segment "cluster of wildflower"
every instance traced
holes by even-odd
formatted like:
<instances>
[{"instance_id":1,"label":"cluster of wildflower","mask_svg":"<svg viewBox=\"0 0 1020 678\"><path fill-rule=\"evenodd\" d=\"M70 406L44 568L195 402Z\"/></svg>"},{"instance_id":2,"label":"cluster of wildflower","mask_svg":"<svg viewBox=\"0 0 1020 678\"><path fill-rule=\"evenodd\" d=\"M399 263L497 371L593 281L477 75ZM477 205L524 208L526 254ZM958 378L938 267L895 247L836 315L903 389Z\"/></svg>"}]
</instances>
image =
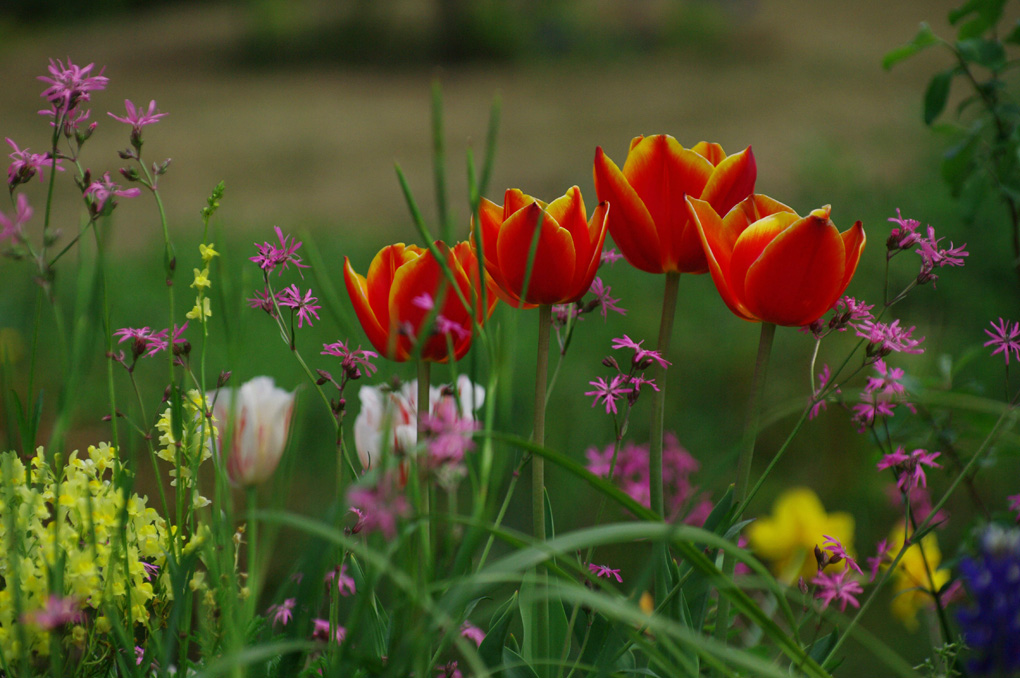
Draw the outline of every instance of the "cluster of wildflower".
<instances>
[{"instance_id":1,"label":"cluster of wildflower","mask_svg":"<svg viewBox=\"0 0 1020 678\"><path fill-rule=\"evenodd\" d=\"M711 502L700 494L699 488L690 480L700 467L699 463L679 442L675 434L667 432L664 436L663 455L663 483L665 490L664 502L671 521L683 515L685 523L696 525L702 525L711 509ZM643 506L650 507L649 485L650 481L649 451L647 446L628 442L617 449L616 445L608 445L602 451L593 446L586 451L587 468L592 474L611 479L625 492Z\"/></svg>"},{"instance_id":2,"label":"cluster of wildflower","mask_svg":"<svg viewBox=\"0 0 1020 678\"><path fill-rule=\"evenodd\" d=\"M417 381L413 380L400 386L362 386L359 393L361 408L354 424L355 445L362 467L366 470L380 467L385 450L399 459L417 445L418 420L417 407ZM463 475L462 461L465 452L474 448L470 435L478 427L474 415L484 403L485 389L475 384L465 375L459 375L456 386L430 387L429 416L422 425L432 434L426 442L427 460L424 469L433 472L442 480L451 481Z\"/></svg>"},{"instance_id":3,"label":"cluster of wildflower","mask_svg":"<svg viewBox=\"0 0 1020 678\"><path fill-rule=\"evenodd\" d=\"M348 382L352 380L357 380L364 376L371 376L377 369L371 359L379 357L376 352L363 349L359 346L352 350L344 340L331 343L324 343L320 354L336 357L341 360L341 373L338 381L329 371L321 369L315 370L318 374L317 385L321 386L328 382L334 385L338 392L337 398L331 399L331 410L339 422L342 418L346 405L343 394Z\"/></svg>"},{"instance_id":4,"label":"cluster of wildflower","mask_svg":"<svg viewBox=\"0 0 1020 678\"><path fill-rule=\"evenodd\" d=\"M874 306L844 294L832 307L832 316L827 320L821 317L805 327L801 328L801 332L810 331L816 339L820 340L834 331L844 332L849 328L856 328L859 323L873 319L872 310Z\"/></svg>"},{"instance_id":5,"label":"cluster of wildflower","mask_svg":"<svg viewBox=\"0 0 1020 678\"><path fill-rule=\"evenodd\" d=\"M9 156L12 161L8 168L8 180L9 190L13 192L19 184L27 183L38 174L41 182L44 178L43 167L52 167L59 171L65 170L61 165L62 159L58 157L54 163L51 152L42 154L30 153L28 148L21 149L11 138L6 138L7 143L12 147L13 151Z\"/></svg>"},{"instance_id":6,"label":"cluster of wildflower","mask_svg":"<svg viewBox=\"0 0 1020 678\"><path fill-rule=\"evenodd\" d=\"M600 377L588 383L596 388L583 395L594 397L593 407L601 402L605 406L607 414L618 414L617 401L625 396L630 407L638 400L642 386L649 386L655 390L659 390L653 379L645 379L644 374L654 363L665 369L672 363L663 358L658 351L641 348L644 340L636 342L623 334L623 338L614 338L611 346L613 350L632 349L634 353L627 370L623 371L614 356L607 356L603 361L603 365L615 369L618 373L608 380Z\"/></svg>"},{"instance_id":7,"label":"cluster of wildflower","mask_svg":"<svg viewBox=\"0 0 1020 678\"><path fill-rule=\"evenodd\" d=\"M919 487L926 487L926 478L924 470L924 465L932 468L941 468L935 460L941 452L932 452L922 449L915 449L909 455L901 445L893 452L884 456L877 464L878 470L893 469L896 475L897 487L904 493L908 493Z\"/></svg>"},{"instance_id":8,"label":"cluster of wildflower","mask_svg":"<svg viewBox=\"0 0 1020 678\"><path fill-rule=\"evenodd\" d=\"M977 554L963 558L959 566L970 603L967 607L957 612L957 619L961 627L963 638L972 656L969 666L970 671L977 675L1014 675L1020 671L1020 618L1020 529L1013 527L1008 529L992 524L987 527L981 537Z\"/></svg>"},{"instance_id":9,"label":"cluster of wildflower","mask_svg":"<svg viewBox=\"0 0 1020 678\"><path fill-rule=\"evenodd\" d=\"M347 500L352 512L357 516L357 522L350 532L354 533L380 531L388 540L395 537L398 520L407 517L410 513L410 506L403 492L403 481L393 469L375 474L374 483L357 485L347 491Z\"/></svg>"},{"instance_id":10,"label":"cluster of wildflower","mask_svg":"<svg viewBox=\"0 0 1020 678\"><path fill-rule=\"evenodd\" d=\"M256 290L253 297L248 300L249 308L262 309L272 317L278 318L278 308L290 308L292 312L292 321L296 315L298 330L306 323L312 327L312 318L318 320L321 306L310 288L303 293L295 283L275 291L269 280L269 276L274 270L280 275L291 265L298 269L309 268L296 253L303 243L288 235L284 235L281 228L274 227L278 240L278 245L266 241L261 244L255 243L258 254L250 259L263 271L264 285L262 291Z\"/></svg>"},{"instance_id":11,"label":"cluster of wildflower","mask_svg":"<svg viewBox=\"0 0 1020 678\"><path fill-rule=\"evenodd\" d=\"M203 269L193 268L194 279L190 286L196 289L196 299L193 308L186 313L186 317L190 319L197 319L203 326L212 314L211 309L211 302L207 292L211 286L211 282L209 278L210 271L209 267L212 259L219 255L212 244L207 245L203 243L200 247L200 253Z\"/></svg>"},{"instance_id":12,"label":"cluster of wildflower","mask_svg":"<svg viewBox=\"0 0 1020 678\"><path fill-rule=\"evenodd\" d=\"M215 430L216 419L211 413L211 404L208 398L195 389L191 389L182 400L181 421L177 422L181 432L179 440L175 435L172 414L173 407L167 406L155 427L159 432L159 444L156 450L157 456L173 465L168 473L173 478L171 485L176 486L181 479L181 489L190 489L194 486L199 466L212 456L212 441ZM195 491L192 497L192 505L195 509L210 505L210 500Z\"/></svg>"},{"instance_id":13,"label":"cluster of wildflower","mask_svg":"<svg viewBox=\"0 0 1020 678\"><path fill-rule=\"evenodd\" d=\"M889 368L881 358L872 363L877 376L869 376L865 387L860 394L860 402L852 407L854 413L852 420L858 424L858 432L864 432L867 428L875 426L883 417L891 419L897 406L901 403L912 412L916 412L914 405L906 400L906 390L901 381L905 375L903 368Z\"/></svg>"},{"instance_id":14,"label":"cluster of wildflower","mask_svg":"<svg viewBox=\"0 0 1020 678\"><path fill-rule=\"evenodd\" d=\"M815 597L822 603L822 609L826 608L834 601L838 601L841 612L845 612L847 606L860 607L857 598L863 591L863 587L853 573L864 574L855 559L849 554L839 538L823 534L825 540L820 548L816 543L814 551L818 572L811 582L815 587ZM845 564L841 570L829 566L836 566L841 562Z\"/></svg>"},{"instance_id":15,"label":"cluster of wildflower","mask_svg":"<svg viewBox=\"0 0 1020 678\"><path fill-rule=\"evenodd\" d=\"M935 281L939 278L934 272L935 269L947 266L955 267L964 265L964 258L970 254L965 250L966 244L956 247L951 241L948 248L941 247L942 238L937 238L933 227L928 224L924 236L919 232L920 224L917 220L903 218L898 208L897 215L888 220L897 225L891 231L887 241L887 258L891 258L901 252L916 246L915 252L921 257L920 269L916 277L917 285Z\"/></svg>"},{"instance_id":16,"label":"cluster of wildflower","mask_svg":"<svg viewBox=\"0 0 1020 678\"><path fill-rule=\"evenodd\" d=\"M188 320L181 327L175 326L172 334L172 338L168 340L169 330L165 328L157 333L148 327L136 328L125 327L114 331L113 335L119 338L118 343L130 341L130 345L132 360L129 364L123 351L107 354L112 359L125 367L129 373L133 372L139 358L144 357L151 357L169 348L171 343L175 356L185 355L190 352L190 342L182 336L187 327ZM175 359L179 362L180 358Z\"/></svg>"},{"instance_id":17,"label":"cluster of wildflower","mask_svg":"<svg viewBox=\"0 0 1020 678\"><path fill-rule=\"evenodd\" d=\"M111 611L144 627L150 615L148 603L158 594L150 575L165 563L166 524L153 508L146 507L146 498L128 493L110 478L119 464L115 448L104 443L89 447L86 453L72 452L60 472L53 470L41 446L27 468L14 452L0 453L0 576L6 584L0 592L0 647L7 662L15 661L24 651L48 656L50 632L60 631L79 649L91 641L113 646ZM56 579L62 588L54 591L51 573L63 566ZM17 617L15 605L20 605L21 617Z\"/></svg>"},{"instance_id":18,"label":"cluster of wildflower","mask_svg":"<svg viewBox=\"0 0 1020 678\"><path fill-rule=\"evenodd\" d=\"M33 216L34 211L24 194L19 194L16 201L14 213L9 217L0 210L0 243L10 240L13 246L10 255L16 257L24 256L25 252L20 248L25 242L23 227Z\"/></svg>"}]
</instances>

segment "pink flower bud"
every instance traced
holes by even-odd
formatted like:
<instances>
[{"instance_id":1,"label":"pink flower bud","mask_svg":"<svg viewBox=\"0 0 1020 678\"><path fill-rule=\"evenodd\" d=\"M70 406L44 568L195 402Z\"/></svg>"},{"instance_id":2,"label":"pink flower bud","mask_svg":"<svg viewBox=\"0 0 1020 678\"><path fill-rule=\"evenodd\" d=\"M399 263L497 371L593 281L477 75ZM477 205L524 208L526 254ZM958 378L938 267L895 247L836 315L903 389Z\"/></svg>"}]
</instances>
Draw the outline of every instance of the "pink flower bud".
<instances>
[{"instance_id":1,"label":"pink flower bud","mask_svg":"<svg viewBox=\"0 0 1020 678\"><path fill-rule=\"evenodd\" d=\"M246 486L262 483L272 476L286 446L296 393L276 387L271 377L262 376L253 378L238 389L222 388L209 395L215 399L214 412L217 422L217 442L220 450L229 432L229 450L226 460L227 472L232 482Z\"/></svg>"}]
</instances>

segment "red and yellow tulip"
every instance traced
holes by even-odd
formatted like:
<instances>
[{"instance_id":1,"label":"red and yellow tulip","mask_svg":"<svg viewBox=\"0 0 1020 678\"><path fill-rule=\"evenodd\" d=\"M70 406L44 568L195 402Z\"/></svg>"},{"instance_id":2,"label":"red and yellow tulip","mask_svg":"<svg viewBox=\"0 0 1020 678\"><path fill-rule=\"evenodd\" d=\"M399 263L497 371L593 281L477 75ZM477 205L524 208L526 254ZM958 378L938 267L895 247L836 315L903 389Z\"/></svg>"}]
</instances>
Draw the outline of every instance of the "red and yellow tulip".
<instances>
[{"instance_id":1,"label":"red and yellow tulip","mask_svg":"<svg viewBox=\"0 0 1020 678\"><path fill-rule=\"evenodd\" d=\"M441 267L429 249L400 243L384 247L371 262L367 276L357 274L345 256L345 282L357 315L370 341L381 355L396 361L405 361L411 358L423 324L430 313L429 304L421 302L423 297L434 300L440 296L444 277ZM473 324L470 308L466 308L454 288L447 288L438 315L452 332L435 332L424 340L420 355L423 360L442 363L449 359L448 337L452 342L454 359L459 360L471 347ZM451 249L440 240L435 245L453 274L458 289L465 300L476 309L476 320L481 324L491 313L497 298L491 294L487 295L488 307L483 313L478 283L479 269L474 249L469 242L460 242Z\"/></svg>"},{"instance_id":2,"label":"red and yellow tulip","mask_svg":"<svg viewBox=\"0 0 1020 678\"><path fill-rule=\"evenodd\" d=\"M701 142L687 150L669 134L633 138L622 172L599 146L594 160L594 182L599 201L609 201L611 208L607 228L624 257L636 268L651 273L705 273L709 267L697 233L692 225L684 201L687 196L706 201L722 214L753 192L756 176L756 162L750 147L728 157L719 144Z\"/></svg>"},{"instance_id":3,"label":"red and yellow tulip","mask_svg":"<svg viewBox=\"0 0 1020 678\"><path fill-rule=\"evenodd\" d=\"M687 202L693 224L703 246L714 282L725 303L737 315L749 321L769 322L784 326L803 326L811 323L831 308L844 292L854 274L866 240L860 220L841 234L830 219L830 206L821 207L802 218L789 207L763 195L754 194L736 205L722 219L709 202L688 197Z\"/></svg>"},{"instance_id":4,"label":"red and yellow tulip","mask_svg":"<svg viewBox=\"0 0 1020 678\"><path fill-rule=\"evenodd\" d=\"M479 210L486 271L493 279L503 300L516 307L573 302L582 297L591 285L599 265L606 232L607 204L599 204L588 222L580 191L575 185L563 196L547 204L523 193L517 189L507 189L502 207L483 198ZM541 228L533 258L531 251L536 228ZM529 256L532 260L527 290L523 289L528 272Z\"/></svg>"}]
</instances>

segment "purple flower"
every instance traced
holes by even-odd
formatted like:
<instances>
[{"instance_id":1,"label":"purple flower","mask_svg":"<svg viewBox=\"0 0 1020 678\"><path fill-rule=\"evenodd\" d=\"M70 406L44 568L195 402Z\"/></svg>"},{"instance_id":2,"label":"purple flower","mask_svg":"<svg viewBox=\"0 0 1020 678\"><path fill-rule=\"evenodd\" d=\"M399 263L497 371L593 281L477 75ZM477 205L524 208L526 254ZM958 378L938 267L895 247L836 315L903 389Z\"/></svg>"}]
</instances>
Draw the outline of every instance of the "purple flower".
<instances>
[{"instance_id":1,"label":"purple flower","mask_svg":"<svg viewBox=\"0 0 1020 678\"><path fill-rule=\"evenodd\" d=\"M473 625L468 621L465 621L462 626L459 635L475 642L476 646L480 646L486 635L480 628Z\"/></svg>"},{"instance_id":2,"label":"purple flower","mask_svg":"<svg viewBox=\"0 0 1020 678\"><path fill-rule=\"evenodd\" d=\"M877 469L882 470L892 468L897 475L897 485L902 492L908 493L919 487L926 487L926 478L923 467L942 468L935 460L941 452L929 452L923 449L916 449L908 455L901 445L892 453L885 455L877 464Z\"/></svg>"},{"instance_id":3,"label":"purple flower","mask_svg":"<svg viewBox=\"0 0 1020 678\"><path fill-rule=\"evenodd\" d=\"M400 491L395 474L391 471L379 476L375 486L357 486L350 489L347 494L348 503L352 505L352 512L356 507L359 520L352 532L380 530L387 539L395 538L397 519L409 516L410 510L408 502Z\"/></svg>"},{"instance_id":4,"label":"purple flower","mask_svg":"<svg viewBox=\"0 0 1020 678\"><path fill-rule=\"evenodd\" d=\"M159 566L155 564L149 563L143 561L143 565L145 576L146 581L151 581L154 576L158 575L159 570Z\"/></svg>"},{"instance_id":5,"label":"purple flower","mask_svg":"<svg viewBox=\"0 0 1020 678\"><path fill-rule=\"evenodd\" d=\"M826 409L827 405L826 400L820 397L831 379L831 372L829 367L826 363L818 376L819 383L817 388L813 392L812 399L813 403L809 413L809 419L815 418L822 410ZM840 392L837 388L835 392Z\"/></svg>"},{"instance_id":6,"label":"purple flower","mask_svg":"<svg viewBox=\"0 0 1020 678\"><path fill-rule=\"evenodd\" d=\"M125 99L125 106L127 114L124 118L109 112L108 115L114 119L123 123L131 125L133 129L133 134L139 134L141 127L158 122L160 118L164 117L167 113L155 113L156 109L156 102L151 100L147 111L143 111L140 107L136 109L135 105L129 100Z\"/></svg>"},{"instance_id":7,"label":"purple flower","mask_svg":"<svg viewBox=\"0 0 1020 678\"><path fill-rule=\"evenodd\" d=\"M267 275L274 270L279 267L281 275L288 265L292 264L299 269L308 267L295 252L302 246L302 242L297 241L290 236L285 236L279 227L275 225L274 229L278 237L279 247L266 241L261 245L255 244L259 254L249 259L258 264Z\"/></svg>"},{"instance_id":8,"label":"purple flower","mask_svg":"<svg viewBox=\"0 0 1020 678\"><path fill-rule=\"evenodd\" d=\"M580 319L580 310L575 302L567 304L557 304L552 306L552 323L558 328L563 327L571 320L576 319Z\"/></svg>"},{"instance_id":9,"label":"purple flower","mask_svg":"<svg viewBox=\"0 0 1020 678\"><path fill-rule=\"evenodd\" d=\"M616 350L627 348L633 349L635 353L633 360L634 365L642 369L650 366L652 362L658 363L664 369L668 367L671 363L663 358L658 351L643 349L641 346L644 340L637 342L631 339L626 334L619 338L614 338L610 348Z\"/></svg>"},{"instance_id":10,"label":"purple flower","mask_svg":"<svg viewBox=\"0 0 1020 678\"><path fill-rule=\"evenodd\" d=\"M592 563L588 563L588 570L595 574L596 578L604 577L609 579L615 578L621 584L623 580L620 574L620 569L611 569L606 565L599 565Z\"/></svg>"},{"instance_id":11,"label":"purple flower","mask_svg":"<svg viewBox=\"0 0 1020 678\"><path fill-rule=\"evenodd\" d=\"M313 620L313 630L312 639L323 642L329 642L330 638L330 621L317 618ZM346 636L346 629L342 626L338 625L335 630L334 640L337 645L343 642Z\"/></svg>"},{"instance_id":12,"label":"purple flower","mask_svg":"<svg viewBox=\"0 0 1020 678\"><path fill-rule=\"evenodd\" d=\"M272 616L272 623L275 625L279 623L285 626L292 620L293 614L292 612L296 603L296 598L287 598L282 603L272 605L267 609L267 614Z\"/></svg>"},{"instance_id":13,"label":"purple flower","mask_svg":"<svg viewBox=\"0 0 1020 678\"><path fill-rule=\"evenodd\" d=\"M617 399L626 395L632 392L632 388L628 387L629 380L625 375L617 374L607 383L602 377L598 377L595 381L590 381L589 384L595 387L595 390L586 392L585 395L594 397L592 407L599 403L600 399L605 405L607 414L611 413L617 414L617 407L616 403Z\"/></svg>"},{"instance_id":14,"label":"purple flower","mask_svg":"<svg viewBox=\"0 0 1020 678\"><path fill-rule=\"evenodd\" d=\"M994 331L987 329L983 330L992 338L983 345L986 347L991 346L995 347L991 355L1003 353L1006 365L1009 365L1009 358L1011 351L1020 361L1020 323L1009 323L1000 317L998 323L992 322L990 323Z\"/></svg>"},{"instance_id":15,"label":"purple flower","mask_svg":"<svg viewBox=\"0 0 1020 678\"><path fill-rule=\"evenodd\" d=\"M822 547L830 553L829 563L837 563L841 560L845 562L845 570L854 569L858 574L863 574L862 570L854 558L849 555L838 538L828 535L823 535L824 540Z\"/></svg>"},{"instance_id":16,"label":"purple flower","mask_svg":"<svg viewBox=\"0 0 1020 678\"><path fill-rule=\"evenodd\" d=\"M90 209L95 216L102 213L107 202L110 201L111 209L117 205L116 201L109 199L113 197L138 197L142 191L138 188L123 189L111 180L109 172L105 172L102 181L94 181L84 192L84 196L91 199Z\"/></svg>"},{"instance_id":17,"label":"purple flower","mask_svg":"<svg viewBox=\"0 0 1020 678\"><path fill-rule=\"evenodd\" d=\"M929 271L934 268L940 268L946 266L964 266L964 258L970 254L964 250L966 244L954 248L952 241L949 248L940 248L939 243L945 238L936 238L934 228L929 225L927 229L927 237L919 239L919 246L916 252L921 256L924 270Z\"/></svg>"},{"instance_id":18,"label":"purple flower","mask_svg":"<svg viewBox=\"0 0 1020 678\"><path fill-rule=\"evenodd\" d=\"M17 198L15 208L15 212L12 217L8 217L2 212L0 212L0 241L8 239L20 239L22 236L22 226L33 217L34 210L29 206L26 194L20 193Z\"/></svg>"},{"instance_id":19,"label":"purple flower","mask_svg":"<svg viewBox=\"0 0 1020 678\"><path fill-rule=\"evenodd\" d=\"M129 340L133 340L132 352L136 358L141 356L150 357L168 348L167 335L168 333L166 329L154 333L149 327L133 328L128 327L114 331L113 335L119 337L118 344ZM178 334L185 328L181 328L174 337L176 343Z\"/></svg>"},{"instance_id":20,"label":"purple flower","mask_svg":"<svg viewBox=\"0 0 1020 678\"><path fill-rule=\"evenodd\" d=\"M855 596L862 594L863 589L860 583L853 579L847 579L849 572L845 571L831 574L820 573L810 582L817 587L815 597L822 602L823 609L827 608L829 604L835 600L839 602L841 611L845 611L848 604L856 608L860 606Z\"/></svg>"},{"instance_id":21,"label":"purple flower","mask_svg":"<svg viewBox=\"0 0 1020 678\"><path fill-rule=\"evenodd\" d=\"M908 249L916 243L920 241L921 237L916 230L921 226L917 220L911 219L905 219L901 216L900 209L896 208L897 216L887 220L898 225L891 230L887 243L887 249L891 251Z\"/></svg>"},{"instance_id":22,"label":"purple flower","mask_svg":"<svg viewBox=\"0 0 1020 678\"><path fill-rule=\"evenodd\" d=\"M65 169L60 165L61 159L53 160L48 153L44 154L29 153L29 148L20 149L12 139L6 138L7 143L12 147L14 152L8 155L13 160L8 169L8 185L12 187L29 181L38 173L41 181L44 177L42 171L44 167L54 167L61 172Z\"/></svg>"},{"instance_id":23,"label":"purple flower","mask_svg":"<svg viewBox=\"0 0 1020 678\"><path fill-rule=\"evenodd\" d=\"M105 89L109 79L102 75L103 69L96 75L90 75L95 64L91 63L83 67L76 66L68 59L66 67L61 60L50 59L50 64L48 68L50 76L39 76L38 79L50 85L40 94L52 104L55 110L62 112L68 111L76 107L78 103L88 101L90 97L90 92Z\"/></svg>"},{"instance_id":24,"label":"purple flower","mask_svg":"<svg viewBox=\"0 0 1020 678\"><path fill-rule=\"evenodd\" d=\"M282 305L282 295L286 294L286 290L274 294L267 285L262 292L256 290L253 297L247 300L250 309L261 309L274 317L276 312L274 304L274 298L277 305Z\"/></svg>"},{"instance_id":25,"label":"purple flower","mask_svg":"<svg viewBox=\"0 0 1020 678\"><path fill-rule=\"evenodd\" d=\"M623 255L614 248L605 248L600 255L600 267L607 263L611 266L623 258Z\"/></svg>"},{"instance_id":26,"label":"purple flower","mask_svg":"<svg viewBox=\"0 0 1020 678\"><path fill-rule=\"evenodd\" d=\"M316 304L317 298L313 296L310 288L303 296L295 283L281 291L277 297L277 301L280 306L292 308L297 310L298 324L299 330L306 321L312 327L311 317L314 316L317 321L319 319L318 310L322 307Z\"/></svg>"},{"instance_id":27,"label":"purple flower","mask_svg":"<svg viewBox=\"0 0 1020 678\"><path fill-rule=\"evenodd\" d=\"M476 447L471 435L480 425L469 416L462 417L454 397L450 394L441 396L441 401L434 406L433 414L424 414L422 424L424 430L431 434L427 441L429 453L429 464L434 470L443 467L459 467L465 453Z\"/></svg>"},{"instance_id":28,"label":"purple flower","mask_svg":"<svg viewBox=\"0 0 1020 678\"><path fill-rule=\"evenodd\" d=\"M77 601L71 597L62 598L51 594L48 598L44 608L24 613L22 617L22 622L32 624L44 630L51 630L72 623L80 623L84 620L84 616Z\"/></svg>"},{"instance_id":29,"label":"purple flower","mask_svg":"<svg viewBox=\"0 0 1020 678\"><path fill-rule=\"evenodd\" d=\"M867 558L867 562L869 567L870 573L869 583L874 581L880 568L883 564L887 564L891 562L890 552L892 547L885 538L876 546L876 556Z\"/></svg>"},{"instance_id":30,"label":"purple flower","mask_svg":"<svg viewBox=\"0 0 1020 678\"><path fill-rule=\"evenodd\" d=\"M596 297L589 304L593 308L598 307L605 321L609 310L625 316L626 310L616 306L620 300L609 296L611 287L605 285L599 277L595 277L588 291Z\"/></svg>"},{"instance_id":31,"label":"purple flower","mask_svg":"<svg viewBox=\"0 0 1020 678\"><path fill-rule=\"evenodd\" d=\"M321 355L330 355L341 358L341 366L351 379L361 378L363 369L365 375L370 376L378 369L371 361L372 358L377 358L378 354L372 351L361 349L360 345L355 349L350 349L345 342L337 342L330 344L324 344Z\"/></svg>"},{"instance_id":32,"label":"purple flower","mask_svg":"<svg viewBox=\"0 0 1020 678\"><path fill-rule=\"evenodd\" d=\"M346 574L346 564L342 564L336 567L325 576L325 582L329 587L335 579L339 594L344 597L356 594L356 584L354 579Z\"/></svg>"},{"instance_id":33,"label":"purple flower","mask_svg":"<svg viewBox=\"0 0 1020 678\"><path fill-rule=\"evenodd\" d=\"M882 395L903 395L906 389L900 381L904 377L905 373L902 368L895 368L889 369L883 360L879 359L873 365L879 377L868 377L867 384L865 390L869 392L878 392Z\"/></svg>"},{"instance_id":34,"label":"purple flower","mask_svg":"<svg viewBox=\"0 0 1020 678\"><path fill-rule=\"evenodd\" d=\"M893 352L901 352L911 354L919 354L925 351L918 346L925 338L913 339L912 334L915 328L913 326L908 329L900 328L898 319L890 323L883 323L872 320L865 320L855 327L856 335L869 340L868 355L883 357Z\"/></svg>"},{"instance_id":35,"label":"purple flower","mask_svg":"<svg viewBox=\"0 0 1020 678\"><path fill-rule=\"evenodd\" d=\"M858 423L858 432L863 433L867 427L874 425L876 419L883 416L891 418L894 414L895 404L887 399L878 397L874 392L862 391L860 397L862 402L853 406L854 414L852 420Z\"/></svg>"}]
</instances>

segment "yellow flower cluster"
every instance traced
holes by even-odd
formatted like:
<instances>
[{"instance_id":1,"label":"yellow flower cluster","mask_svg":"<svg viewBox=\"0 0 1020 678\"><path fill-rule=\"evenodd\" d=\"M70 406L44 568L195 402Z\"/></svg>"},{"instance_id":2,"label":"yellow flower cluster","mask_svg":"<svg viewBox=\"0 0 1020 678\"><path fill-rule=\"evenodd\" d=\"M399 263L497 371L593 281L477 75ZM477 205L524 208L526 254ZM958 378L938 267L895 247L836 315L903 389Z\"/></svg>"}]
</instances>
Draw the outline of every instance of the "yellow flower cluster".
<instances>
[{"instance_id":1,"label":"yellow flower cluster","mask_svg":"<svg viewBox=\"0 0 1020 678\"><path fill-rule=\"evenodd\" d=\"M159 432L159 446L156 452L157 456L175 465L168 473L173 479L170 486L177 486L178 477L178 449L180 453L179 468L182 488L191 488L199 466L212 456L212 438L215 434L215 416L205 417L203 413L209 409L210 401L196 389L191 389L184 399L181 438L179 446L173 432L171 407L167 407L155 426ZM201 508L210 504L209 500L195 492L192 504L194 508Z\"/></svg>"},{"instance_id":2,"label":"yellow flower cluster","mask_svg":"<svg viewBox=\"0 0 1020 678\"><path fill-rule=\"evenodd\" d=\"M115 449L105 443L89 447L85 455L74 450L61 470L53 471L41 446L27 468L14 452L0 453L0 576L6 584L0 592L0 648L8 662L21 656L23 638L29 652L45 655L49 654L49 631L44 624L30 622L46 609L51 593L68 600L83 612L69 629L69 642L85 642L86 637L107 634L112 628L107 614L112 607L126 624L127 615L137 624L149 620L149 602L155 595L151 571L165 563L166 527L164 519L146 505L146 498L128 494L112 482L113 470L118 463ZM60 583L60 591L53 591L53 579ZM22 615L17 616L18 601Z\"/></svg>"},{"instance_id":3,"label":"yellow flower cluster","mask_svg":"<svg viewBox=\"0 0 1020 678\"><path fill-rule=\"evenodd\" d=\"M200 247L200 254L204 265L201 270L197 268L193 269L195 278L190 286L197 289L197 294L195 306L185 314L188 319L198 319L204 324L207 318L211 316L210 300L206 295L206 290L212 286L209 277L209 265L213 258L219 255L212 244L207 245L203 243Z\"/></svg>"}]
</instances>

